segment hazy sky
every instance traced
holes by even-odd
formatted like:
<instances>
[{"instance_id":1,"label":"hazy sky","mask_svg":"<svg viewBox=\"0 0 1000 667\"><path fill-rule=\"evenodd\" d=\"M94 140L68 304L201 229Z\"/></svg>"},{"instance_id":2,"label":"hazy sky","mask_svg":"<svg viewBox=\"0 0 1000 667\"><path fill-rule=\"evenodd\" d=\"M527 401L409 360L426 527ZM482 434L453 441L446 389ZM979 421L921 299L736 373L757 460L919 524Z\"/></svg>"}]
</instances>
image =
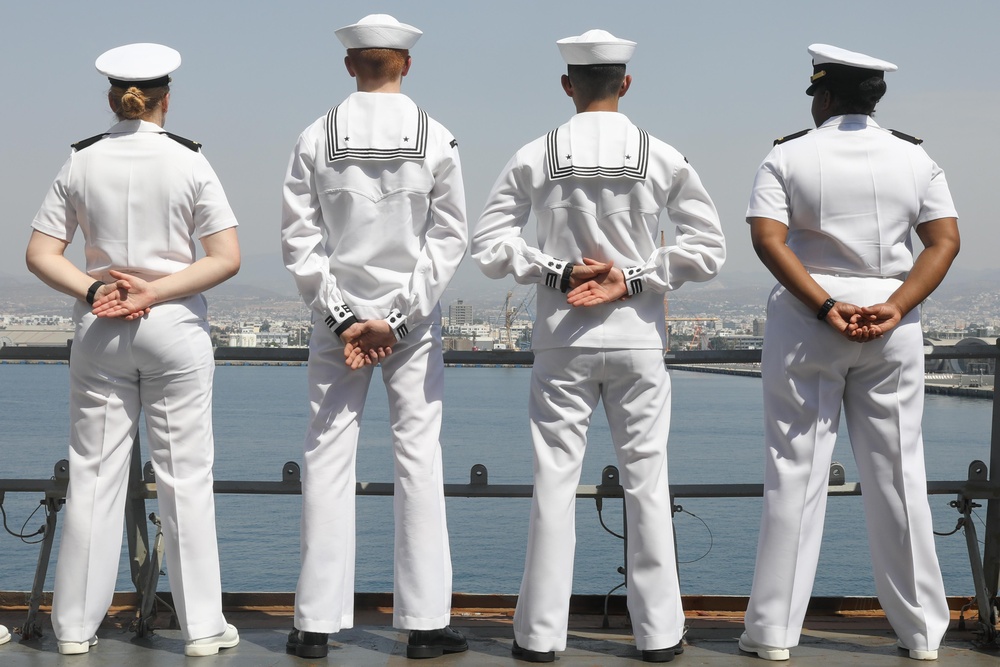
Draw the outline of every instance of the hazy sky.
<instances>
[{"instance_id":1,"label":"hazy sky","mask_svg":"<svg viewBox=\"0 0 1000 667\"><path fill-rule=\"evenodd\" d=\"M221 179L238 218L245 261L241 281L281 275L279 246L280 188L289 153L299 132L353 90L334 30L373 12L386 12L423 30L403 91L456 135L463 160L470 221L474 224L495 177L517 148L566 120L574 110L558 85L564 66L554 41L598 27L639 43L629 70L635 80L621 107L637 125L679 149L697 169L718 206L728 238L730 257L722 272L763 272L749 244L744 214L753 174L776 137L812 126L806 89L811 68L806 45L824 41L895 62L900 70L887 76L888 93L875 114L879 124L922 137L927 151L946 171L960 214L963 248L958 261L966 268L996 268L998 234L994 226L1000 141L996 120L1000 104L996 27L1000 24L1000 3L921 0L815 2L797 1L530 1L360 2L188 0L165 2L32 2L5 3L0 29L0 78L6 101L0 108L0 184L3 206L0 281L9 284L30 278L22 259L32 217L74 141L99 133L114 121L106 102L107 81L93 69L94 58L108 48L131 42L158 41L180 50L184 62L175 75L166 129L199 141ZM473 287L487 280L466 260L454 285ZM453 287L445 301L463 294ZM81 257L77 238L71 257Z\"/></svg>"}]
</instances>

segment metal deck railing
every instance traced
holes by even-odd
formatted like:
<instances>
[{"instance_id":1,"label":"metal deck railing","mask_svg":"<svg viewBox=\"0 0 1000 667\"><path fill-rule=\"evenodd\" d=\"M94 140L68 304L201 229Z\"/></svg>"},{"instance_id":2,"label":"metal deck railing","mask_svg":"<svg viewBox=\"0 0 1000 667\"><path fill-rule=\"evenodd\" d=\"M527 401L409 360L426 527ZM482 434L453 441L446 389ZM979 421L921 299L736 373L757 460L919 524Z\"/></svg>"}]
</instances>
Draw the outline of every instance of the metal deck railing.
<instances>
[{"instance_id":1,"label":"metal deck railing","mask_svg":"<svg viewBox=\"0 0 1000 667\"><path fill-rule=\"evenodd\" d=\"M950 504L959 514L958 525L964 532L976 595L979 631L984 645L997 645L997 595L1000 584L1000 398L994 390L992 402L992 426L989 463L972 460L966 480L928 482L928 494L957 496ZM151 545L146 520L146 501L157 496L151 463L142 466L138 445L132 449L132 464L126 513L126 525L132 580L140 599L135 633L142 638L150 633L162 556L162 538L158 529ZM69 474L68 463L64 459L55 464L53 476L48 479L0 479L0 504L5 493L41 493L46 510L46 520L26 619L21 629L24 639L41 635L41 628L37 618L55 534L57 514L65 498ZM271 495L301 495L298 463L291 461L283 464L279 481L215 480L216 494ZM445 484L445 496L472 498L531 498L532 485L489 484L487 467L478 464L471 469L469 484ZM306 361L307 350L299 348L220 348L216 354L217 362L298 363ZM671 484L673 498L735 498L763 496L763 484ZM760 362L760 350L738 351L698 351L669 353L665 358L667 364L751 364ZM531 352L500 351L496 352L445 353L446 363L480 365L531 365ZM597 500L598 513L604 499L624 499L615 466L604 467L600 484L578 486L577 497ZM994 359L994 388L1000 371L1000 340L991 348L937 350L927 355L927 359ZM0 348L0 360L68 361L68 348ZM861 484L845 482L843 468L836 464L831 469L829 495L861 495ZM358 496L392 496L394 484L383 482L358 482ZM987 509L982 553L971 512L982 506L978 501L985 501ZM150 513L150 521L158 527L158 519Z\"/></svg>"}]
</instances>

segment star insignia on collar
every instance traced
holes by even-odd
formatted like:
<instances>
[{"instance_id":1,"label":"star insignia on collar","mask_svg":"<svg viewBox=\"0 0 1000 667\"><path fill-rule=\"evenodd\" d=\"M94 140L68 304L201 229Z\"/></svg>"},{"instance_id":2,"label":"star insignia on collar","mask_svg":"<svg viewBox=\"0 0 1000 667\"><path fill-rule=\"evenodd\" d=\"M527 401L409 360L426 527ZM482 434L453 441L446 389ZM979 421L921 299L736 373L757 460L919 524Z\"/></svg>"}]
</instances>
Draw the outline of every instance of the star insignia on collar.
<instances>
[{"instance_id":1,"label":"star insignia on collar","mask_svg":"<svg viewBox=\"0 0 1000 667\"><path fill-rule=\"evenodd\" d=\"M632 159L631 155L627 154L626 153L625 158L626 160L630 160Z\"/></svg>"},{"instance_id":2,"label":"star insignia on collar","mask_svg":"<svg viewBox=\"0 0 1000 667\"><path fill-rule=\"evenodd\" d=\"M565 158L565 159L569 160L571 159L571 155L569 154L567 154Z\"/></svg>"},{"instance_id":3,"label":"star insignia on collar","mask_svg":"<svg viewBox=\"0 0 1000 667\"><path fill-rule=\"evenodd\" d=\"M349 141L350 139L349 137L345 136L344 139L345 142Z\"/></svg>"},{"instance_id":4,"label":"star insignia on collar","mask_svg":"<svg viewBox=\"0 0 1000 667\"><path fill-rule=\"evenodd\" d=\"M409 141L409 137L407 136L403 138L404 143Z\"/></svg>"}]
</instances>

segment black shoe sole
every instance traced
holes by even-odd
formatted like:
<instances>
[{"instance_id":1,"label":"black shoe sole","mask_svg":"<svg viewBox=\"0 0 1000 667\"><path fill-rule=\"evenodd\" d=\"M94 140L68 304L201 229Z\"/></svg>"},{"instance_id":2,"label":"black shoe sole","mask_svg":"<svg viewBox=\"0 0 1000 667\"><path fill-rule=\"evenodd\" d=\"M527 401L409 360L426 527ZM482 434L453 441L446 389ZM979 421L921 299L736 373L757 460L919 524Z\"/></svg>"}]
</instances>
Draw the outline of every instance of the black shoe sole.
<instances>
[{"instance_id":1,"label":"black shoe sole","mask_svg":"<svg viewBox=\"0 0 1000 667\"><path fill-rule=\"evenodd\" d=\"M295 655L300 658L320 658L327 657L329 649L328 645L315 645L293 644L286 644L286 653Z\"/></svg>"},{"instance_id":2,"label":"black shoe sole","mask_svg":"<svg viewBox=\"0 0 1000 667\"><path fill-rule=\"evenodd\" d=\"M511 651L512 657L518 660L535 663L545 663L554 662L555 658L554 651L543 652L539 651L535 651L514 645Z\"/></svg>"},{"instance_id":3,"label":"black shoe sole","mask_svg":"<svg viewBox=\"0 0 1000 667\"><path fill-rule=\"evenodd\" d=\"M438 657L442 656L443 654L460 653L468 650L468 643L463 646L448 647L431 645L407 645L406 656L409 659L422 659Z\"/></svg>"},{"instance_id":4,"label":"black shoe sole","mask_svg":"<svg viewBox=\"0 0 1000 667\"><path fill-rule=\"evenodd\" d=\"M655 663L665 663L673 661L674 658L684 652L683 644L680 643L674 647L665 649L649 650L645 650L641 652L641 657L644 662Z\"/></svg>"}]
</instances>

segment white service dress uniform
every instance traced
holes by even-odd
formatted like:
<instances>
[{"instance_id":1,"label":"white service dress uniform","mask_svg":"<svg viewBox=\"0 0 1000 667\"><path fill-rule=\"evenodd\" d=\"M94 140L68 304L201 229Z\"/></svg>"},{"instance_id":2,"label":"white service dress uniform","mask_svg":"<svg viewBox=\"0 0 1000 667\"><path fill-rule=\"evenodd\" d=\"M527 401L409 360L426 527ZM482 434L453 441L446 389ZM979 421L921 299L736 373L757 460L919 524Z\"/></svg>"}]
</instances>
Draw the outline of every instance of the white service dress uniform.
<instances>
[{"instance_id":1,"label":"white service dress uniform","mask_svg":"<svg viewBox=\"0 0 1000 667\"><path fill-rule=\"evenodd\" d=\"M443 372L439 300L465 254L468 241L464 188L457 143L449 132L402 94L356 92L306 129L297 140L284 181L282 233L283 258L314 318L308 369L311 420L306 437L303 472L302 567L296 591L295 628L305 632L331 633L353 626L355 550L355 462L359 428L374 366L352 370L345 364L344 347L336 331L356 320L387 319L399 341L380 365L388 397L394 456L394 627L415 631L444 628L450 619L452 572L444 503L440 432L442 414Z\"/></svg>"},{"instance_id":2,"label":"white service dress uniform","mask_svg":"<svg viewBox=\"0 0 1000 667\"><path fill-rule=\"evenodd\" d=\"M797 646L813 585L822 538L829 470L843 406L861 482L877 595L901 642L911 649L936 651L950 618L936 553L926 487L921 426L924 390L924 356L919 307L912 310L883 338L859 344L845 339L780 284L770 294L762 362L766 449L765 498L754 581L746 616L746 634L756 643L779 648ZM944 173L917 144L881 128L870 116L850 114L831 117L818 128L776 145L758 170L746 217L767 217L788 225L787 245L833 299L864 306L885 302L914 266L910 232L923 222L957 216Z\"/></svg>"},{"instance_id":3,"label":"white service dress uniform","mask_svg":"<svg viewBox=\"0 0 1000 667\"><path fill-rule=\"evenodd\" d=\"M131 321L95 317L86 303L78 300L74 309L75 332L70 359L70 479L54 587L52 624L60 641L88 642L95 634L112 601L118 570L130 459L140 411L144 413L155 477L169 582L184 637L189 640L219 635L228 629L221 607L221 585L214 509L212 403L214 361L204 296L196 295L154 305L147 316ZM79 227L85 238L86 272L97 280L112 282L110 268L151 280L185 269L196 260L195 240L238 225L216 173L194 143L174 141L158 124L128 119L111 127L103 139L73 152L57 176L31 226L37 231L70 242Z\"/></svg>"},{"instance_id":4,"label":"white service dress uniform","mask_svg":"<svg viewBox=\"0 0 1000 667\"><path fill-rule=\"evenodd\" d=\"M518 151L504 169L493 188L473 236L472 255L487 276L498 279L511 274L519 284L538 284L529 413L534 453L534 486L525 569L514 619L514 637L521 648L541 652L565 650L575 547L575 493L579 482L589 423L598 401L604 402L625 493L628 537L627 566L628 604L638 649L655 650L678 645L685 630L675 561L666 450L670 416L670 380L663 363L665 332L663 293L689 281L705 281L716 275L725 259L725 242L716 208L695 171L679 152L633 125L625 115L615 112L585 112ZM581 263L584 257L612 262L624 271L631 298L593 307L572 307L565 301L563 273L569 263ZM664 209L676 227L676 244L659 248L655 237ZM521 237L531 212L537 220L537 245Z\"/></svg>"}]
</instances>

